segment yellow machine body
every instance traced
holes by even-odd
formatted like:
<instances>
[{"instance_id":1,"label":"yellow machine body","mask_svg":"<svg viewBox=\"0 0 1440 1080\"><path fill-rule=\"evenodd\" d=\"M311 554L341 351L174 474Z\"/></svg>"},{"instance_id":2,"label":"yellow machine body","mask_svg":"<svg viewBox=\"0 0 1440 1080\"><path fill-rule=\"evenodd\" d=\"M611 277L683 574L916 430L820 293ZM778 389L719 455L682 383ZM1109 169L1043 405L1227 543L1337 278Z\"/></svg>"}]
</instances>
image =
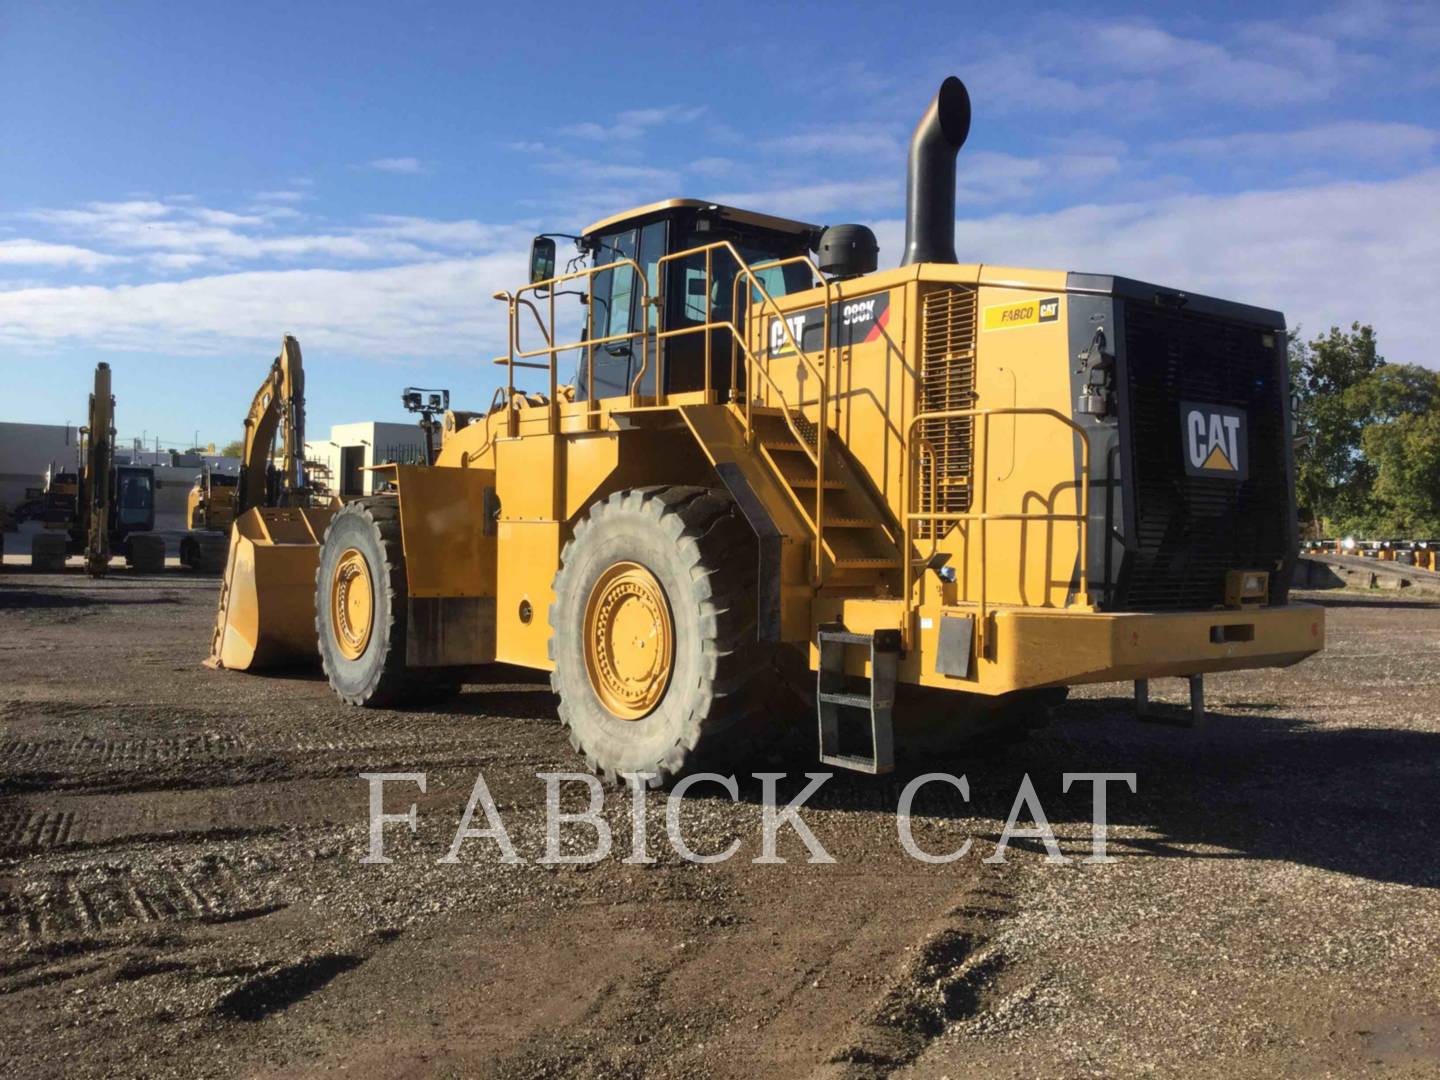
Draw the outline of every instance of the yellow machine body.
<instances>
[{"instance_id":1,"label":"yellow machine body","mask_svg":"<svg viewBox=\"0 0 1440 1080\"><path fill-rule=\"evenodd\" d=\"M228 532L235 521L239 492L238 478L207 472L198 477L187 494L186 519L189 529L213 532Z\"/></svg>"},{"instance_id":2,"label":"yellow machine body","mask_svg":"<svg viewBox=\"0 0 1440 1080\"><path fill-rule=\"evenodd\" d=\"M1092 436L1075 427L1069 274L1018 268L927 264L886 271L774 299L774 313L755 312L746 333L757 364L766 352L774 321L829 301L840 310L880 298L890 315L874 337L812 358L832 373L825 406L830 445L818 539L813 465L786 446L786 411L818 426L821 406L806 365L794 355L767 357L770 375L747 403L709 392L577 401L514 393L510 405L456 430L450 424L433 473L475 469L492 475L498 505L494 559L481 587L496 594L496 659L549 670L549 626L534 614L548 609L561 550L589 506L615 491L649 484L682 483L716 486L719 467L738 470L778 533L778 639L814 652L817 627L838 622L858 632L898 629L907 645L899 669L901 682L992 695L1030 688L1291 664L1323 648L1324 610L1302 604L1153 612L1101 611L1081 563L1100 565L1098 553L1083 550L1082 514L1096 534L1104 491L1081 447ZM940 626L947 616L974 620L969 664L942 663ZM964 438L968 466L932 479L933 454L957 454L945 438ZM958 433L924 414L947 410L976 414ZM956 573L950 583L918 566L937 555ZM926 363L947 367L928 391L945 409L924 401ZM969 488L969 499L946 498L942 478ZM897 551L908 527L909 575ZM1281 566L1233 567L1280 576ZM417 499L400 480L402 507Z\"/></svg>"}]
</instances>

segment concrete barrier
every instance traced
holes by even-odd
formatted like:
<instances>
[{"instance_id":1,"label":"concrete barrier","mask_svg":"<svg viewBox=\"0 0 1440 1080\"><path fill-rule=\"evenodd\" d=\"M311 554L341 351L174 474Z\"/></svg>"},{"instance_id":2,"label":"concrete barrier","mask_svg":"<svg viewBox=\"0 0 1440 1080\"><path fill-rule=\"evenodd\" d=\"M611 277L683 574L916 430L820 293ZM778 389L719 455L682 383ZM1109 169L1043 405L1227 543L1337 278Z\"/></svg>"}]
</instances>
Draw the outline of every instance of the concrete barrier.
<instances>
[{"instance_id":1,"label":"concrete barrier","mask_svg":"<svg viewBox=\"0 0 1440 1080\"><path fill-rule=\"evenodd\" d=\"M1301 556L1296 565L1294 585L1300 588L1324 588L1344 586L1384 589L1411 589L1428 594L1440 595L1440 574L1401 563L1368 558L1321 553Z\"/></svg>"}]
</instances>

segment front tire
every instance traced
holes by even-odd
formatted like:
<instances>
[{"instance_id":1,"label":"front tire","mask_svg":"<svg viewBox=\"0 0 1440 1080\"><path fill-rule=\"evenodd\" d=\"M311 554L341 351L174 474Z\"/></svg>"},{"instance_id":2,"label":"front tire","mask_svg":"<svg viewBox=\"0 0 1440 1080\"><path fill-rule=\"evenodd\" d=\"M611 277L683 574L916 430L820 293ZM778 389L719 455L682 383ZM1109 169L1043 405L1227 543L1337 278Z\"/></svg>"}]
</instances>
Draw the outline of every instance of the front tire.
<instances>
[{"instance_id":1,"label":"front tire","mask_svg":"<svg viewBox=\"0 0 1440 1080\"><path fill-rule=\"evenodd\" d=\"M405 666L405 620L407 589L401 541L398 501L391 496L354 500L334 515L324 535L316 577L316 629L323 668L335 693L351 705L380 707L398 702L409 688L410 678Z\"/></svg>"},{"instance_id":2,"label":"front tire","mask_svg":"<svg viewBox=\"0 0 1440 1080\"><path fill-rule=\"evenodd\" d=\"M774 671L757 637L755 615L757 553L753 534L725 494L702 487L667 486L621 491L592 506L563 552L550 611L552 687L560 699L559 715L573 745L594 772L613 784L624 774L648 773L657 786L703 764L714 766L742 751L748 741L741 724L760 709L764 684Z\"/></svg>"}]
</instances>

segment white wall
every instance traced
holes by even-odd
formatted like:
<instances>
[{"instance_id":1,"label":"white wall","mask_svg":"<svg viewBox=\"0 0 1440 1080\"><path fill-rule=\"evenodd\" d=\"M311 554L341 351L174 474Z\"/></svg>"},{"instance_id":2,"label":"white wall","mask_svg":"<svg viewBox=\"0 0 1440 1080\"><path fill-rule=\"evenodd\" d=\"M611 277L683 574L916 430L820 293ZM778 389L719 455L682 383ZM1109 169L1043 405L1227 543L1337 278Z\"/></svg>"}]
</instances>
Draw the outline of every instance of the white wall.
<instances>
[{"instance_id":1,"label":"white wall","mask_svg":"<svg viewBox=\"0 0 1440 1080\"><path fill-rule=\"evenodd\" d=\"M43 486L45 474L52 461L62 468L73 469L77 465L76 452L77 429L73 426L0 422L0 502L11 507L24 499L26 489Z\"/></svg>"},{"instance_id":2,"label":"white wall","mask_svg":"<svg viewBox=\"0 0 1440 1080\"><path fill-rule=\"evenodd\" d=\"M382 463L391 449L409 447L418 455L423 453L424 435L417 424L382 422L354 422L332 426L329 440L306 441L306 459L327 463L332 473L332 486L337 493L343 489L342 464L345 458L343 450L359 448L361 465L366 468ZM360 474L360 494L373 494L375 487L375 473L366 470Z\"/></svg>"}]
</instances>

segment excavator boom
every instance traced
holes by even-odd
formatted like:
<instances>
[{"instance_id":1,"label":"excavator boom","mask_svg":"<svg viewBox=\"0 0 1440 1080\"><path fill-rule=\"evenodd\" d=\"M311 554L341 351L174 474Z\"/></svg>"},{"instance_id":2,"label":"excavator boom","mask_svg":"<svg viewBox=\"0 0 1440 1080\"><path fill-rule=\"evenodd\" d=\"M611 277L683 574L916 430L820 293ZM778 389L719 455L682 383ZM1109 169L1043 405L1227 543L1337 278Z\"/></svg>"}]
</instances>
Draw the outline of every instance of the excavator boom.
<instances>
[{"instance_id":1,"label":"excavator boom","mask_svg":"<svg viewBox=\"0 0 1440 1080\"><path fill-rule=\"evenodd\" d=\"M111 556L109 539L112 492L110 477L113 460L114 430L114 400L111 390L111 373L108 363L97 364L93 392L90 396L88 433L84 456L81 483L87 514L85 561L87 572L94 576L104 576Z\"/></svg>"}]
</instances>

